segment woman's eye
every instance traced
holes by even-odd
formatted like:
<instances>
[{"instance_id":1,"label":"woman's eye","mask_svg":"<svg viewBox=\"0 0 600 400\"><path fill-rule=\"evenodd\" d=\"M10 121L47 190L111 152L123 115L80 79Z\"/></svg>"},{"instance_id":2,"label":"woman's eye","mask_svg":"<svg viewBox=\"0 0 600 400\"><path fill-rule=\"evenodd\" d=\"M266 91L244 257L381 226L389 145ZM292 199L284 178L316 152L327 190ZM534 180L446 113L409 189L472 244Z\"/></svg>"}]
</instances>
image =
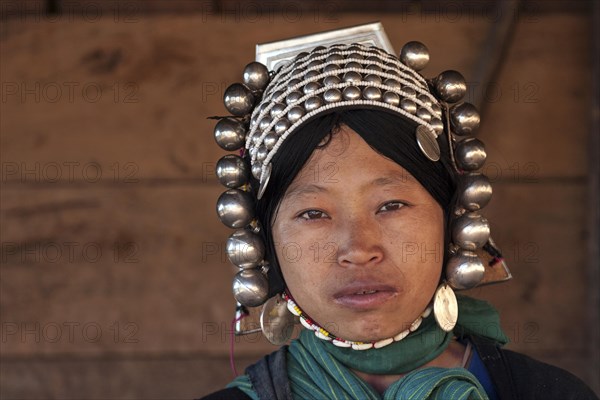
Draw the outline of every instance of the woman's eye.
<instances>
[{"instance_id":1,"label":"woman's eye","mask_svg":"<svg viewBox=\"0 0 600 400\"><path fill-rule=\"evenodd\" d=\"M324 212L317 210L308 210L299 215L299 217L308 220L312 220L324 218L327 216Z\"/></svg>"},{"instance_id":2,"label":"woman's eye","mask_svg":"<svg viewBox=\"0 0 600 400\"><path fill-rule=\"evenodd\" d=\"M383 212L390 211L395 211L405 206L406 205L402 202L398 201L392 201L394 202L389 202L383 205L379 210L380 211L385 211Z\"/></svg>"}]
</instances>

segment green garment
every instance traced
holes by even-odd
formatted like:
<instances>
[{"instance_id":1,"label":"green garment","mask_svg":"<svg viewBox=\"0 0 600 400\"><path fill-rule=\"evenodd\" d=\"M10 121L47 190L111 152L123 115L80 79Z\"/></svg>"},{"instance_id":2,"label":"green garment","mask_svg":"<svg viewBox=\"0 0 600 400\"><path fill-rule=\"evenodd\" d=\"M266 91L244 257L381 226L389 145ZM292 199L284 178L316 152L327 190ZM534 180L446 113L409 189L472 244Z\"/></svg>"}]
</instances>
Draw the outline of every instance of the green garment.
<instances>
[{"instance_id":1,"label":"green garment","mask_svg":"<svg viewBox=\"0 0 600 400\"><path fill-rule=\"evenodd\" d=\"M434 359L446 349L453 335L460 336L467 334L473 334L491 339L503 345L509 341L501 329L497 312L489 303L460 295L458 299L459 316L457 325L452 333L443 332L436 324L433 315L424 320L420 328L400 342L395 342L380 349L371 349L362 351L336 347L332 343L316 338L312 332L304 330L299 339L292 342L288 350L288 375L292 392L295 398L342 399L487 399L485 392L474 376L463 368L417 368ZM373 374L407 374L391 385L382 397L370 386L349 370L354 369ZM238 378L228 386L237 386L253 398L257 398L246 375Z\"/></svg>"}]
</instances>

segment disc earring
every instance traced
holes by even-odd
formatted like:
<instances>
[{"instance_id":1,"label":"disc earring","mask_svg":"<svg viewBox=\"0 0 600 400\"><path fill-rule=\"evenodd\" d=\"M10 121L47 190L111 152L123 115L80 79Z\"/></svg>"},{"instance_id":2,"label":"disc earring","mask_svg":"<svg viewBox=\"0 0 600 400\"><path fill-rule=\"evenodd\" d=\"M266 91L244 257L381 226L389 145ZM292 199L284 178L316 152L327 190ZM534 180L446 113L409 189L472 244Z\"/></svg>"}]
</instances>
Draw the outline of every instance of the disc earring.
<instances>
[{"instance_id":1,"label":"disc earring","mask_svg":"<svg viewBox=\"0 0 600 400\"><path fill-rule=\"evenodd\" d=\"M434 296L433 310L435 319L439 327L446 332L452 331L456 324L458 316L458 306L456 297L451 287L444 281L438 288Z\"/></svg>"}]
</instances>

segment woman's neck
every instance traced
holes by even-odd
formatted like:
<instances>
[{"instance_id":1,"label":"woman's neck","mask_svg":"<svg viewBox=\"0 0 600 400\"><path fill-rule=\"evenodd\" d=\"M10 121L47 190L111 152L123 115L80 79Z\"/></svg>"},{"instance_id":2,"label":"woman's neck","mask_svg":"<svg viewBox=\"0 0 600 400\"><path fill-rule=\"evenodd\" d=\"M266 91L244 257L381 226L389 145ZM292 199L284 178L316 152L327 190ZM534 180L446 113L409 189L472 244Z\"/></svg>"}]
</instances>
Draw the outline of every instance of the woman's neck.
<instances>
[{"instance_id":1,"label":"woman's neck","mask_svg":"<svg viewBox=\"0 0 600 400\"><path fill-rule=\"evenodd\" d=\"M436 358L420 367L420 368L429 367L435 367L450 368L463 367L468 364L468 359L464 360L467 347L455 340L453 340L444 351ZM404 374L388 375L382 375L370 374L355 370L351 370L354 374L374 388L379 394L383 394L389 386L404 376Z\"/></svg>"}]
</instances>

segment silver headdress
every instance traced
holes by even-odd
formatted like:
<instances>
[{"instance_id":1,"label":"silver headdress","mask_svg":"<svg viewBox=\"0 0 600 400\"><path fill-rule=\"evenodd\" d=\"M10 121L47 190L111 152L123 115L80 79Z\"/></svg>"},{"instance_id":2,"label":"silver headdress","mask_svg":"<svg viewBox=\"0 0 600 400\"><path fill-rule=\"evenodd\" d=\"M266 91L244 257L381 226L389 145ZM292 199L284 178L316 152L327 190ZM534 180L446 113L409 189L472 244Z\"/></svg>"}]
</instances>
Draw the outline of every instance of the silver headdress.
<instances>
[{"instance_id":1,"label":"silver headdress","mask_svg":"<svg viewBox=\"0 0 600 400\"><path fill-rule=\"evenodd\" d=\"M232 263L241 269L234 278L233 289L235 298L242 306L255 307L266 302L269 290L266 275L265 246L258 234L259 224L254 217L255 199L247 185L251 174L260 182L257 199L262 197L269 182L273 158L286 138L307 121L332 110L359 108L379 109L397 114L416 122L415 140L423 154L434 163L440 160L440 140L448 141L451 162L458 180L457 197L451 231L450 257L445 267L445 279L450 286L459 290L510 279L511 275L490 236L489 222L478 212L491 200L492 188L486 176L478 172L485 162L486 152L482 142L470 136L475 134L480 122L479 114L472 104L460 101L466 93L466 82L461 74L451 70L443 72L433 79L426 79L418 73L430 61L427 47L419 42L408 42L396 58L380 23L376 23L257 46L257 61L247 65L243 72L242 83L235 83L227 88L224 95L225 108L234 116L220 119L215 128L215 139L223 149L231 151L241 149L249 155L250 165L239 155L227 155L219 160L216 170L219 181L229 189L217 201L217 213L226 226L237 229L227 241L226 252ZM486 266L481 258L485 251L493 259ZM274 302L267 303L267 313L273 312ZM313 328L318 335L329 337L317 327Z\"/></svg>"}]
</instances>

